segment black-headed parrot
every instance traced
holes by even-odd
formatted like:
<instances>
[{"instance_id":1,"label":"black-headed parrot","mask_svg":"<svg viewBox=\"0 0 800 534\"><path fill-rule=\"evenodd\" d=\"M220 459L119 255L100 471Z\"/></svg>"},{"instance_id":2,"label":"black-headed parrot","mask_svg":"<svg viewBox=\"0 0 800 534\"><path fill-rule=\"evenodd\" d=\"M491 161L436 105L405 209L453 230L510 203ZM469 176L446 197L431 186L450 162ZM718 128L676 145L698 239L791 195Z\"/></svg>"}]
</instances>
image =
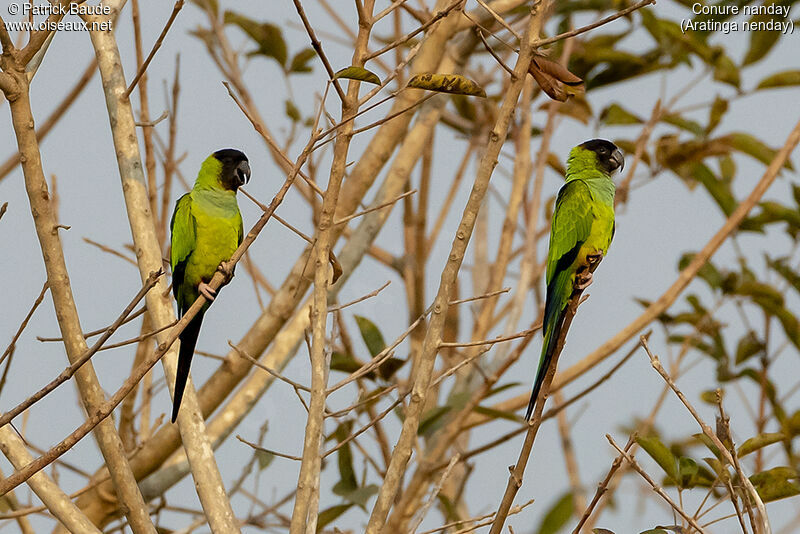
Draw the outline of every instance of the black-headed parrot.
<instances>
[{"instance_id":1,"label":"black-headed parrot","mask_svg":"<svg viewBox=\"0 0 800 534\"><path fill-rule=\"evenodd\" d=\"M612 142L601 139L592 139L571 149L567 162L566 182L559 191L552 219L549 250L546 268L546 299L543 324L543 345L531 396L525 418L530 419L543 381L549 367L563 323L568 303L576 287L583 290L591 281L591 267L605 256L614 235L614 202L615 186L611 176L614 171L623 167L624 159L620 150Z\"/></svg>"},{"instance_id":2,"label":"black-headed parrot","mask_svg":"<svg viewBox=\"0 0 800 534\"><path fill-rule=\"evenodd\" d=\"M208 284L221 265L229 260L243 240L243 224L236 197L237 190L249 180L251 172L248 160L244 153L235 149L223 149L215 152L203 162L192 190L178 199L171 221L171 249L170 260L173 276L173 293L177 302L179 318L188 310L201 293L208 301L181 333L178 364L173 399L172 423L176 421L203 317L216 293Z\"/></svg>"}]
</instances>

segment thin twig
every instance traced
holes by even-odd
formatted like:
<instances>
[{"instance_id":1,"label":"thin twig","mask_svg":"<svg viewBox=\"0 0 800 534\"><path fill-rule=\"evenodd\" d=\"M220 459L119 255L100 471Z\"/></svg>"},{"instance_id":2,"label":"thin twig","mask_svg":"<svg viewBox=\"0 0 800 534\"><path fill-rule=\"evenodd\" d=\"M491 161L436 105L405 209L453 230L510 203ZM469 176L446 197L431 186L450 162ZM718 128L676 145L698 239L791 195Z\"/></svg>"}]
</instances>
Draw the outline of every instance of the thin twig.
<instances>
[{"instance_id":1,"label":"thin twig","mask_svg":"<svg viewBox=\"0 0 800 534\"><path fill-rule=\"evenodd\" d=\"M449 302L450 307L451 306L474 301L493 297L502 294L506 293L510 291L510 287L505 287L501 289L480 295L463 299L454 300Z\"/></svg>"},{"instance_id":2,"label":"thin twig","mask_svg":"<svg viewBox=\"0 0 800 534\"><path fill-rule=\"evenodd\" d=\"M656 0L643 0L605 18L583 27L560 34L553 37L532 42L532 47L536 48L548 45L564 39L573 37L589 31L613 21L643 7L656 3Z\"/></svg>"},{"instance_id":3,"label":"thin twig","mask_svg":"<svg viewBox=\"0 0 800 534\"><path fill-rule=\"evenodd\" d=\"M234 344L229 339L228 344L239 356L244 358L274 377L290 385L296 389L302 390L310 393L310 388L294 381L282 375L276 371L264 365L250 355L245 351Z\"/></svg>"},{"instance_id":4,"label":"thin twig","mask_svg":"<svg viewBox=\"0 0 800 534\"><path fill-rule=\"evenodd\" d=\"M619 468L624 458L623 453L620 453L614 460L608 472L603 480L598 486L593 498L581 517L580 521L572 532L572 534L580 534L581 529L591 515L597 504L608 489L608 485L616 472ZM636 433L634 433L629 438L623 450L624 454L628 452L635 442Z\"/></svg>"},{"instance_id":5,"label":"thin twig","mask_svg":"<svg viewBox=\"0 0 800 534\"><path fill-rule=\"evenodd\" d=\"M391 205L404 198L417 193L417 189L413 189L402 194L390 200L369 208L360 212L355 213L341 219L334 221L332 225L338 225L343 224L351 220Z\"/></svg>"},{"instance_id":6,"label":"thin twig","mask_svg":"<svg viewBox=\"0 0 800 534\"><path fill-rule=\"evenodd\" d=\"M246 440L239 435L237 435L236 438L243 443L247 444L255 450L274 455L280 457L297 461L301 461L302 458L268 449L265 448L250 442Z\"/></svg>"},{"instance_id":7,"label":"thin twig","mask_svg":"<svg viewBox=\"0 0 800 534\"><path fill-rule=\"evenodd\" d=\"M311 41L312 46L321 60L336 91L341 101L346 102L347 98L339 82L335 77L335 73L329 61L322 48L321 42L317 38L311 25L299 0L294 0L294 4L308 35ZM365 61L369 59L368 56Z\"/></svg>"},{"instance_id":8,"label":"thin twig","mask_svg":"<svg viewBox=\"0 0 800 534\"><path fill-rule=\"evenodd\" d=\"M455 465L460 461L460 454L455 454L450 460L447 466L433 490L419 512L416 520L409 531L413 534L417 530L427 514L428 511L436 499Z\"/></svg>"},{"instance_id":9,"label":"thin twig","mask_svg":"<svg viewBox=\"0 0 800 534\"><path fill-rule=\"evenodd\" d=\"M164 271L151 273L143 286L115 321L111 324L103 335L98 339L96 343L47 385L7 412L0 416L0 429L21 413L28 409L33 405L70 378L92 357L123 323L136 306L155 285Z\"/></svg>"},{"instance_id":10,"label":"thin twig","mask_svg":"<svg viewBox=\"0 0 800 534\"><path fill-rule=\"evenodd\" d=\"M364 301L368 299L376 296L387 287L390 285L391 281L388 281L380 287L367 294L352 301L340 305L328 307L328 313L339 311L343 309Z\"/></svg>"},{"instance_id":11,"label":"thin twig","mask_svg":"<svg viewBox=\"0 0 800 534\"><path fill-rule=\"evenodd\" d=\"M418 34L424 31L433 24L445 17L452 11L458 8L461 8L465 0L455 0L454 2L435 14L427 21L416 28L411 32L399 38L382 48L366 56L365 61L375 58L395 48L408 41Z\"/></svg>"},{"instance_id":12,"label":"thin twig","mask_svg":"<svg viewBox=\"0 0 800 534\"><path fill-rule=\"evenodd\" d=\"M508 66L505 63L497 54L489 44L486 40L481 30L476 28L475 32L478 36L485 48L505 71L512 75L514 74L512 69Z\"/></svg>"},{"instance_id":13,"label":"thin twig","mask_svg":"<svg viewBox=\"0 0 800 534\"><path fill-rule=\"evenodd\" d=\"M162 31L150 52L133 79L123 95L122 98L128 98L132 91L136 86L148 67L153 58L162 45L167 33L171 27L184 4L184 0L177 0L173 8L173 10Z\"/></svg>"},{"instance_id":14,"label":"thin twig","mask_svg":"<svg viewBox=\"0 0 800 534\"><path fill-rule=\"evenodd\" d=\"M49 284L46 280L41 290L19 327L15 333L0 359L0 364L10 355L14 352L16 343L32 317L35 311L41 303L49 286Z\"/></svg>"},{"instance_id":15,"label":"thin twig","mask_svg":"<svg viewBox=\"0 0 800 534\"><path fill-rule=\"evenodd\" d=\"M454 342L440 342L439 347L465 347L489 345L525 337L538 330L542 327L540 326L534 326L536 327L508 336L499 336L493 339L482 340L462 343Z\"/></svg>"},{"instance_id":16,"label":"thin twig","mask_svg":"<svg viewBox=\"0 0 800 534\"><path fill-rule=\"evenodd\" d=\"M705 534L705 530L687 513L669 497L669 496L648 474L638 463L638 462L617 444L609 434L606 434L606 438L610 443L628 463L631 467L639 473L645 481L649 483L655 492L660 496L680 515L695 529L702 534Z\"/></svg>"},{"instance_id":17,"label":"thin twig","mask_svg":"<svg viewBox=\"0 0 800 534\"><path fill-rule=\"evenodd\" d=\"M653 367L661 376L695 419L704 433L720 451L727 463L735 469L741 481L758 509L764 534L771 534L771 529L765 506L760 496L750 480L744 474L737 462L708 424L703 421L694 407L680 390L670 376L663 367L658 357L652 353L646 339L640 339L641 343L647 354Z\"/></svg>"}]
</instances>

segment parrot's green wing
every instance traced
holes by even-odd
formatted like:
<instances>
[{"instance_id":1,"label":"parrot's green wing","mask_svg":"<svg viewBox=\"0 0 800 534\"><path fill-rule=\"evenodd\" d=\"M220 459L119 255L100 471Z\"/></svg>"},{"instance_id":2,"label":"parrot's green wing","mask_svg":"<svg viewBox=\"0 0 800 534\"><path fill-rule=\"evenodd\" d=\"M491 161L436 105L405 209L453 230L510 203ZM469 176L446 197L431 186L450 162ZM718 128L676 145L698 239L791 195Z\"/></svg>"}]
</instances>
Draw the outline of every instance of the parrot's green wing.
<instances>
[{"instance_id":1,"label":"parrot's green wing","mask_svg":"<svg viewBox=\"0 0 800 534\"><path fill-rule=\"evenodd\" d=\"M573 292L576 270L574 264L582 245L589 237L594 220L593 199L588 185L583 180L571 180L562 187L557 198L552 223L546 276L547 290L543 326L543 346L531 397L526 414L526 419L530 419L536 399L551 361L567 304Z\"/></svg>"},{"instance_id":2,"label":"parrot's green wing","mask_svg":"<svg viewBox=\"0 0 800 534\"><path fill-rule=\"evenodd\" d=\"M183 314L185 304L181 294L187 262L190 255L196 248L196 221L192 213L192 197L187 193L178 200L171 220L170 227L172 235L172 243L170 260L173 276L173 293L179 306L179 315Z\"/></svg>"},{"instance_id":3,"label":"parrot's green wing","mask_svg":"<svg viewBox=\"0 0 800 534\"><path fill-rule=\"evenodd\" d=\"M593 199L588 185L583 180L573 180L565 184L560 190L556 201L552 223L546 275L548 289L559 269L559 262L563 265L561 269L567 268L573 262L580 247L589 236L594 218L592 207Z\"/></svg>"}]
</instances>

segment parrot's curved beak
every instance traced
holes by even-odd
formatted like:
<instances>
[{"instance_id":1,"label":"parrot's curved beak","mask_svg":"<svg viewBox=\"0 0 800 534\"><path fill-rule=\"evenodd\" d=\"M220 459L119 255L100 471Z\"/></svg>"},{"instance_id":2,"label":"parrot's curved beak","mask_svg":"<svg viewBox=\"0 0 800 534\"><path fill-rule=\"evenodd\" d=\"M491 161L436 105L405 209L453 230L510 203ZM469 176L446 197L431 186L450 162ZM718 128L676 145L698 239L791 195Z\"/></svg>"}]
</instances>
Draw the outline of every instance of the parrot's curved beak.
<instances>
[{"instance_id":1,"label":"parrot's curved beak","mask_svg":"<svg viewBox=\"0 0 800 534\"><path fill-rule=\"evenodd\" d=\"M616 164L614 168L618 168L621 173L624 166L624 157L622 153L619 149L615 149L611 155L611 160Z\"/></svg>"},{"instance_id":2,"label":"parrot's curved beak","mask_svg":"<svg viewBox=\"0 0 800 534\"><path fill-rule=\"evenodd\" d=\"M251 175L251 171L248 161L241 161L237 166L235 171L235 175L238 181L240 186L246 184L249 180Z\"/></svg>"}]
</instances>

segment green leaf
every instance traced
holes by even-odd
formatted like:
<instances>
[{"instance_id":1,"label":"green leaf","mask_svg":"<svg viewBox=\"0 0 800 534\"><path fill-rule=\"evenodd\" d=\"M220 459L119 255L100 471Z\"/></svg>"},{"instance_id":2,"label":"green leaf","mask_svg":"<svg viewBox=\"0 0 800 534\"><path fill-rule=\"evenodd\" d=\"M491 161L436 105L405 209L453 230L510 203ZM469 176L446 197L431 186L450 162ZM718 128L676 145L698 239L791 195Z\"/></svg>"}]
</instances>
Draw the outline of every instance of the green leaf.
<instances>
[{"instance_id":1,"label":"green leaf","mask_svg":"<svg viewBox=\"0 0 800 534\"><path fill-rule=\"evenodd\" d=\"M661 441L658 437L637 437L636 441L656 462L675 483L679 482L678 461L669 449Z\"/></svg>"},{"instance_id":2,"label":"green leaf","mask_svg":"<svg viewBox=\"0 0 800 534\"><path fill-rule=\"evenodd\" d=\"M763 433L748 439L737 449L737 455L740 457L744 456L771 444L785 440L787 436L781 432L775 433Z\"/></svg>"},{"instance_id":3,"label":"green leaf","mask_svg":"<svg viewBox=\"0 0 800 534\"><path fill-rule=\"evenodd\" d=\"M709 112L709 121L705 130L706 134L710 133L717 127L721 120L723 115L727 112L729 105L727 100L716 96L714 102L713 102Z\"/></svg>"},{"instance_id":4,"label":"green leaf","mask_svg":"<svg viewBox=\"0 0 800 534\"><path fill-rule=\"evenodd\" d=\"M350 66L337 71L334 76L334 79L341 79L341 78L357 80L377 85L381 84L380 78L372 72L362 67L354 66Z\"/></svg>"},{"instance_id":5,"label":"green leaf","mask_svg":"<svg viewBox=\"0 0 800 534\"><path fill-rule=\"evenodd\" d=\"M728 155L719 158L718 161L719 161L720 173L722 179L727 182L731 182L736 174L736 165L732 157Z\"/></svg>"},{"instance_id":6,"label":"green leaf","mask_svg":"<svg viewBox=\"0 0 800 534\"><path fill-rule=\"evenodd\" d=\"M371 484L366 486L360 487L348 492L336 493L343 497L347 501L358 506L366 511L366 506L369 499L379 491L379 487L375 484Z\"/></svg>"},{"instance_id":7,"label":"green leaf","mask_svg":"<svg viewBox=\"0 0 800 534\"><path fill-rule=\"evenodd\" d=\"M558 499L545 515L538 530L538 534L554 534L561 530L570 519L573 513L573 498L572 493L567 493Z\"/></svg>"},{"instance_id":8,"label":"green leaf","mask_svg":"<svg viewBox=\"0 0 800 534\"><path fill-rule=\"evenodd\" d=\"M273 58L283 67L287 60L287 47L282 35L280 27L270 23L259 23L233 11L227 10L224 15L224 24L234 24L244 31L248 36L256 42L258 48L248 53L248 55L261 55Z\"/></svg>"},{"instance_id":9,"label":"green leaf","mask_svg":"<svg viewBox=\"0 0 800 534\"><path fill-rule=\"evenodd\" d=\"M492 419L502 419L509 420L517 422L519 421L519 417L513 414L503 410L499 410L487 407L481 406L477 406L472 410L475 412L489 417Z\"/></svg>"},{"instance_id":10,"label":"green leaf","mask_svg":"<svg viewBox=\"0 0 800 534\"><path fill-rule=\"evenodd\" d=\"M710 438L703 433L697 433L692 436L704 445L718 458L721 458L719 450Z\"/></svg>"},{"instance_id":11,"label":"green leaf","mask_svg":"<svg viewBox=\"0 0 800 534\"><path fill-rule=\"evenodd\" d=\"M782 276L796 291L800 292L800 274L787 264L787 258L781 258L773 260L768 257L766 259L768 266Z\"/></svg>"},{"instance_id":12,"label":"green leaf","mask_svg":"<svg viewBox=\"0 0 800 534\"><path fill-rule=\"evenodd\" d=\"M300 73L309 73L313 71L313 68L308 64L316 55L314 48L305 48L293 56L289 68L289 72Z\"/></svg>"},{"instance_id":13,"label":"green leaf","mask_svg":"<svg viewBox=\"0 0 800 534\"><path fill-rule=\"evenodd\" d=\"M756 159L765 165L769 165L777 154L777 150L771 148L755 137L747 133L737 132L718 139L728 145L735 150L748 155ZM787 159L785 166L788 169L792 170L791 162Z\"/></svg>"},{"instance_id":14,"label":"green leaf","mask_svg":"<svg viewBox=\"0 0 800 534\"><path fill-rule=\"evenodd\" d=\"M653 528L655 529L651 529L644 531L643 531L638 534L669 534L667 531L661 528Z\"/></svg>"},{"instance_id":15,"label":"green leaf","mask_svg":"<svg viewBox=\"0 0 800 534\"><path fill-rule=\"evenodd\" d=\"M486 98L486 94L483 88L476 82L458 74L446 74L424 73L413 76L407 83L407 87L452 94L459 94Z\"/></svg>"},{"instance_id":16,"label":"green leaf","mask_svg":"<svg viewBox=\"0 0 800 534\"><path fill-rule=\"evenodd\" d=\"M716 58L713 75L713 79L733 86L738 89L741 82L739 70L733 61L726 55L723 53Z\"/></svg>"},{"instance_id":17,"label":"green leaf","mask_svg":"<svg viewBox=\"0 0 800 534\"><path fill-rule=\"evenodd\" d=\"M215 18L218 17L219 10L217 0L192 0L193 3L202 9L213 14Z\"/></svg>"},{"instance_id":18,"label":"green leaf","mask_svg":"<svg viewBox=\"0 0 800 534\"><path fill-rule=\"evenodd\" d=\"M705 129L697 122L683 117L679 114L673 113L662 115L661 122L667 123L694 134L698 136L705 134Z\"/></svg>"},{"instance_id":19,"label":"green leaf","mask_svg":"<svg viewBox=\"0 0 800 534\"><path fill-rule=\"evenodd\" d=\"M738 341L735 362L738 365L746 361L753 356L759 354L764 350L765 346L757 337L754 331L750 331Z\"/></svg>"},{"instance_id":20,"label":"green leaf","mask_svg":"<svg viewBox=\"0 0 800 534\"><path fill-rule=\"evenodd\" d=\"M690 175L696 180L702 184L726 216L730 216L737 206L738 203L734 196L729 182L717 178L708 166L700 162L690 164Z\"/></svg>"},{"instance_id":21,"label":"green leaf","mask_svg":"<svg viewBox=\"0 0 800 534\"><path fill-rule=\"evenodd\" d=\"M789 480L799 477L797 471L790 467L776 467L748 477L753 484L764 502L769 502L800 494L800 486L796 483Z\"/></svg>"},{"instance_id":22,"label":"green leaf","mask_svg":"<svg viewBox=\"0 0 800 534\"><path fill-rule=\"evenodd\" d=\"M260 449L256 449L255 453L254 453L258 463L259 470L263 470L269 466L273 462L275 455L265 450Z\"/></svg>"},{"instance_id":23,"label":"green leaf","mask_svg":"<svg viewBox=\"0 0 800 534\"><path fill-rule=\"evenodd\" d=\"M378 373L380 377L384 380L389 380L399 369L403 367L407 360L402 359L393 357L389 357L378 368Z\"/></svg>"},{"instance_id":24,"label":"green leaf","mask_svg":"<svg viewBox=\"0 0 800 534\"><path fill-rule=\"evenodd\" d=\"M750 38L750 46L746 55L743 61L743 66L749 65L758 61L767 55L781 35L781 31L748 31ZM777 23L784 22L783 17L775 14L759 14L751 17L747 23L752 24L766 23L770 21ZM763 6L769 6L777 2L766 0Z\"/></svg>"},{"instance_id":25,"label":"green leaf","mask_svg":"<svg viewBox=\"0 0 800 534\"><path fill-rule=\"evenodd\" d=\"M354 317L358 326L363 340L372 357L374 357L384 350L386 346L384 339L381 333L374 323L365 317L356 315Z\"/></svg>"},{"instance_id":26,"label":"green leaf","mask_svg":"<svg viewBox=\"0 0 800 534\"><path fill-rule=\"evenodd\" d=\"M349 442L337 449L337 461L340 479L333 487L333 492L338 495L345 496L359 487L353 466L353 457ZM333 435L339 444L351 434L353 425L353 421L348 421L338 426Z\"/></svg>"},{"instance_id":27,"label":"green leaf","mask_svg":"<svg viewBox=\"0 0 800 534\"><path fill-rule=\"evenodd\" d=\"M800 70L789 70L770 75L763 79L756 88L759 90L764 89L779 88L800 85Z\"/></svg>"},{"instance_id":28,"label":"green leaf","mask_svg":"<svg viewBox=\"0 0 800 534\"><path fill-rule=\"evenodd\" d=\"M302 120L302 118L299 110L296 106L291 100L287 99L285 102L285 112L288 117L294 122L298 122Z\"/></svg>"},{"instance_id":29,"label":"green leaf","mask_svg":"<svg viewBox=\"0 0 800 534\"><path fill-rule=\"evenodd\" d=\"M424 413L418 428L417 434L421 436L428 436L441 425L439 423L443 416L451 410L451 406L446 405L433 408Z\"/></svg>"},{"instance_id":30,"label":"green leaf","mask_svg":"<svg viewBox=\"0 0 800 534\"><path fill-rule=\"evenodd\" d=\"M611 125L641 124L644 121L639 117L616 103L613 103L603 110L602 110L599 117L599 121L604 124Z\"/></svg>"},{"instance_id":31,"label":"green leaf","mask_svg":"<svg viewBox=\"0 0 800 534\"><path fill-rule=\"evenodd\" d=\"M699 469L697 463L693 459L686 457L680 457L679 462L680 488L691 488L693 485L693 481L697 474Z\"/></svg>"},{"instance_id":32,"label":"green leaf","mask_svg":"<svg viewBox=\"0 0 800 534\"><path fill-rule=\"evenodd\" d=\"M496 387L491 389L483 398L485 399L511 388L518 386L522 384L522 382L510 382Z\"/></svg>"},{"instance_id":33,"label":"green leaf","mask_svg":"<svg viewBox=\"0 0 800 534\"><path fill-rule=\"evenodd\" d=\"M704 460L712 469L718 478L721 482L725 483L731 479L730 473L727 468L725 464L717 458L704 458Z\"/></svg>"},{"instance_id":34,"label":"green leaf","mask_svg":"<svg viewBox=\"0 0 800 534\"><path fill-rule=\"evenodd\" d=\"M328 508L319 513L317 521L317 527L316 532L319 533L328 525L335 520L350 508L353 504L340 504Z\"/></svg>"},{"instance_id":35,"label":"green leaf","mask_svg":"<svg viewBox=\"0 0 800 534\"><path fill-rule=\"evenodd\" d=\"M359 369L363 365L353 355L334 351L331 357L330 369L333 370L343 372L350 374ZM371 377L375 377L373 373Z\"/></svg>"},{"instance_id":36,"label":"green leaf","mask_svg":"<svg viewBox=\"0 0 800 534\"><path fill-rule=\"evenodd\" d=\"M775 288L768 284L756 281L745 280L741 282L736 289L736 293L743 296L747 296L751 298L755 301L768 301L777 306L783 305L784 301L783 294Z\"/></svg>"},{"instance_id":37,"label":"green leaf","mask_svg":"<svg viewBox=\"0 0 800 534\"><path fill-rule=\"evenodd\" d=\"M706 390L700 393L700 399L705 403L712 405L716 405L717 399L716 390Z\"/></svg>"},{"instance_id":38,"label":"green leaf","mask_svg":"<svg viewBox=\"0 0 800 534\"><path fill-rule=\"evenodd\" d=\"M593 528L592 531L593 534L615 534L614 532L608 529L602 528Z\"/></svg>"},{"instance_id":39,"label":"green leaf","mask_svg":"<svg viewBox=\"0 0 800 534\"><path fill-rule=\"evenodd\" d=\"M452 95L451 99L456 110L459 115L460 116L468 121L472 122L477 119L477 111L475 105L471 99L464 95Z\"/></svg>"}]
</instances>

